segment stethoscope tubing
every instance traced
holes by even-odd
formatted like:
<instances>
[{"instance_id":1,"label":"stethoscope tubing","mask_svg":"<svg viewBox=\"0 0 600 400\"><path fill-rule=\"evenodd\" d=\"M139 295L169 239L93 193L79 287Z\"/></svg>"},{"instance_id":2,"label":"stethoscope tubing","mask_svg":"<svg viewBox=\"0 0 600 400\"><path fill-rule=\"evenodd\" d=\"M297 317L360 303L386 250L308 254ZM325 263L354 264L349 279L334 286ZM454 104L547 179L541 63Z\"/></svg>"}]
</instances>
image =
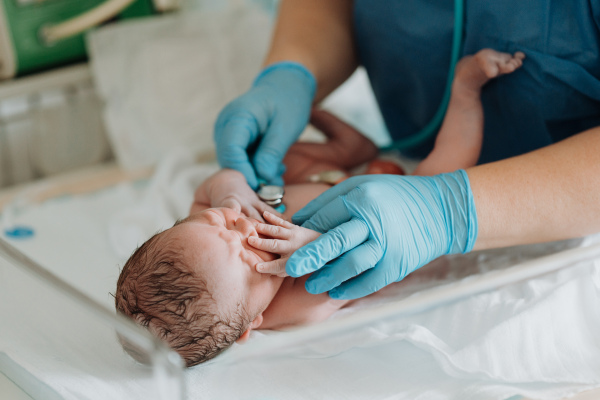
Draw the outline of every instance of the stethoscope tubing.
<instances>
[{"instance_id":1,"label":"stethoscope tubing","mask_svg":"<svg viewBox=\"0 0 600 400\"><path fill-rule=\"evenodd\" d=\"M455 70L457 64L461 54L464 24L464 0L455 0L453 40L450 65L447 78L446 86L442 100L436 112L428 124L418 132L408 137L396 140L388 146L382 148L383 151L396 150L402 150L414 147L423 143L437 133L441 125L447 110L450 99Z\"/></svg>"}]
</instances>

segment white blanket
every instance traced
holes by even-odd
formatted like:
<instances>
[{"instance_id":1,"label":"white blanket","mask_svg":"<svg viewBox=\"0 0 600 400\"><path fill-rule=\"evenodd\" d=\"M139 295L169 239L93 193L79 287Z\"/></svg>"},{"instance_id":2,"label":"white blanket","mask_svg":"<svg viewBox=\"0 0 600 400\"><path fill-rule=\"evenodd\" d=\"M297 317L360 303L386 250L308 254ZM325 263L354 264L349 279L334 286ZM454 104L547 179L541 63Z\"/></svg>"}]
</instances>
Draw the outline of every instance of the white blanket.
<instances>
[{"instance_id":1,"label":"white blanket","mask_svg":"<svg viewBox=\"0 0 600 400\"><path fill-rule=\"evenodd\" d=\"M247 90L258 72L269 42L271 23L269 16L256 9L242 7L229 9L174 14L160 17L138 19L111 25L89 33L87 43L91 58L91 65L98 93L106 103L104 119L111 144L121 166L131 168L153 165L161 159L167 151L178 146L186 146L205 152L213 151L212 128L219 111L231 100Z\"/></svg>"},{"instance_id":2,"label":"white blanket","mask_svg":"<svg viewBox=\"0 0 600 400\"><path fill-rule=\"evenodd\" d=\"M351 331L344 335L293 348L286 357L257 360L237 365L224 365L221 359L186 371L188 392L191 399L254 399L259 398L294 399L503 399L516 395L556 400L600 384L600 269L599 262L589 263L486 293L421 313ZM150 181L118 186L86 196L57 199L28 210L15 217L17 222L33 226L37 234L32 239L16 243L22 250L69 282L110 308L119 267L138 244L158 229L165 228L186 214L193 190L202 179L216 169L215 165L197 166L190 155L179 153L168 159ZM37 329L31 337L38 347L18 344L26 339L9 334L10 326L5 318L0 339L0 349L34 376L67 399L148 398L139 387L147 385L141 369L121 351L112 333L87 325L80 326L64 340L73 351L65 352L62 357L44 357L43 347L53 329ZM545 246L448 258L423 268L402 283L339 313L369 312L370 304L393 301L424 289L465 279L472 273L487 273L568 245L560 244L553 248ZM259 332L258 335L287 335L283 332ZM76 327L78 316L74 313L71 323ZM11 318L18 319L19 312L16 308ZM240 351L236 344L228 354Z\"/></svg>"}]
</instances>

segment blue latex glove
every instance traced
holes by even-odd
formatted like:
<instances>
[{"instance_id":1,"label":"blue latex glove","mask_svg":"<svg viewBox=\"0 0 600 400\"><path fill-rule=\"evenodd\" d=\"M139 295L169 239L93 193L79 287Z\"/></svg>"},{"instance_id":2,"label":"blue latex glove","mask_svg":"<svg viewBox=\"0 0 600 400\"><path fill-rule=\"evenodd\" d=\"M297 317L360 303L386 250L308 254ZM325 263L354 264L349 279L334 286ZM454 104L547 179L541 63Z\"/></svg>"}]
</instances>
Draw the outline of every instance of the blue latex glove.
<instances>
[{"instance_id":1,"label":"blue latex glove","mask_svg":"<svg viewBox=\"0 0 600 400\"><path fill-rule=\"evenodd\" d=\"M297 251L286 262L286 272L291 276L296 277L314 272L306 282L306 290L315 294L327 291L333 299L353 299L368 295L393 282L401 280L410 273L442 255L472 251L477 235L477 216L468 177L464 169L456 172L429 177L386 175L369 175L353 177L328 190L294 215L293 222L325 234Z\"/></svg>"},{"instance_id":2,"label":"blue latex glove","mask_svg":"<svg viewBox=\"0 0 600 400\"><path fill-rule=\"evenodd\" d=\"M288 149L297 139L308 123L312 103L316 89L316 81L312 74L299 63L281 62L268 67L259 74L250 90L227 105L221 112L215 124L215 136L217 156L220 166L241 171L253 189L257 188L259 178L271 184L281 185L284 168L282 161ZM257 145L254 155L248 153L248 149Z\"/></svg>"}]
</instances>

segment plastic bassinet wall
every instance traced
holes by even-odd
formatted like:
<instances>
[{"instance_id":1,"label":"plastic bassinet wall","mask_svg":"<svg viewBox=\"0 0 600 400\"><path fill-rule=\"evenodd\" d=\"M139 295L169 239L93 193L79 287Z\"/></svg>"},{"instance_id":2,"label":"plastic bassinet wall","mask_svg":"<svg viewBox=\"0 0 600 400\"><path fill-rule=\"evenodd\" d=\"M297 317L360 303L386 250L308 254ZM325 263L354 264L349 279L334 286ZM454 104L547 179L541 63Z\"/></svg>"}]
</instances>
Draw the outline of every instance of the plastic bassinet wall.
<instances>
[{"instance_id":1,"label":"plastic bassinet wall","mask_svg":"<svg viewBox=\"0 0 600 400\"><path fill-rule=\"evenodd\" d=\"M84 398L129 399L133 393L140 398L162 400L184 399L183 363L178 355L128 320L119 316L44 269L6 242L0 238L0 371L32 397L36 399L80 399ZM142 356L150 361L147 366L135 362L125 354L117 339L117 332L135 345Z\"/></svg>"}]
</instances>

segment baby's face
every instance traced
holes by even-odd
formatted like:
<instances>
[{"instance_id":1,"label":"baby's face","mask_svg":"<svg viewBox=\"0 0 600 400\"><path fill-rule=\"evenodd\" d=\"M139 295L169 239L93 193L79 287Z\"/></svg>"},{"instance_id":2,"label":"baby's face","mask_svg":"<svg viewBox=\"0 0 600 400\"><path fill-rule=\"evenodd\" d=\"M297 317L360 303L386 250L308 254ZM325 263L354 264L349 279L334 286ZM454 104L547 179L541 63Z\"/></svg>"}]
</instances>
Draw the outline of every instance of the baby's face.
<instances>
[{"instance_id":1,"label":"baby's face","mask_svg":"<svg viewBox=\"0 0 600 400\"><path fill-rule=\"evenodd\" d=\"M275 255L251 247L248 243L248 236L258 236L254 225L259 222L229 208L212 208L186 218L179 224L168 230L169 241L174 240L185 250L183 255L185 263L195 269L195 273L204 278L215 302L221 311L234 309L241 301L250 316L254 316L265 309L274 297L284 278L256 272L256 264L263 261L271 261L275 259Z\"/></svg>"}]
</instances>

